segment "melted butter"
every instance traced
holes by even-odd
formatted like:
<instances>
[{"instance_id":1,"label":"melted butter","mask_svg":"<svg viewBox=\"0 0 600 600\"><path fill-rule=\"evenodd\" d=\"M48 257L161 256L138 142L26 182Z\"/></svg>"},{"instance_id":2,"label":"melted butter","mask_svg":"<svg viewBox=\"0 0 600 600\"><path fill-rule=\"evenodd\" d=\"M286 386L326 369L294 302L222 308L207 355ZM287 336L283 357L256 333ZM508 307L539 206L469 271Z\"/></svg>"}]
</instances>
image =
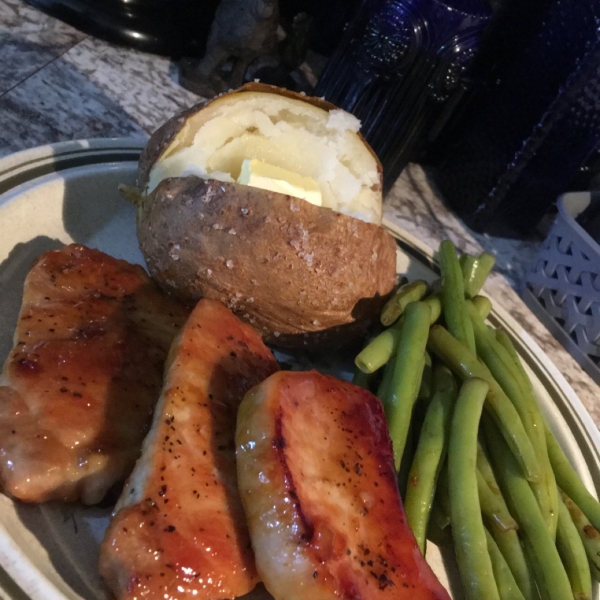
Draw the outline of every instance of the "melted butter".
<instances>
[{"instance_id":1,"label":"melted butter","mask_svg":"<svg viewBox=\"0 0 600 600\"><path fill-rule=\"evenodd\" d=\"M245 159L242 164L240 175L237 179L237 183L284 194L305 200L317 206L322 206L322 196L320 188L316 181L309 177L304 177L286 169L253 159Z\"/></svg>"}]
</instances>

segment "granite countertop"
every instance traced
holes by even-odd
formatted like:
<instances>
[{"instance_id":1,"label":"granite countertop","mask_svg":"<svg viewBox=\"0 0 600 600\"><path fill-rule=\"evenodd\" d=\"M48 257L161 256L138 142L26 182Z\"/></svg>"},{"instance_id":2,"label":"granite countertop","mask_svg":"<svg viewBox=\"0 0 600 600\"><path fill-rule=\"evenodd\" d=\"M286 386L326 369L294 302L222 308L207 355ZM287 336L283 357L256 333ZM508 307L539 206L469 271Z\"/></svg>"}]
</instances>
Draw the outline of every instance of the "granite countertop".
<instances>
[{"instance_id":1,"label":"granite countertop","mask_svg":"<svg viewBox=\"0 0 600 600\"><path fill-rule=\"evenodd\" d=\"M32 8L21 0L0 0L0 156L45 144L68 140L101 137L146 137L172 114L199 101L199 97L185 90L178 84L176 68L168 59L115 46L89 36ZM449 238L461 249L472 252L487 250L496 256L496 270L487 282L485 291L527 331L557 366L600 427L600 396L598 387L524 304L519 296L525 273L534 259L540 242L525 242L478 234L472 231L445 206L428 181L426 175L418 165L411 165L403 173L385 200L385 216L435 249L442 239Z\"/></svg>"}]
</instances>

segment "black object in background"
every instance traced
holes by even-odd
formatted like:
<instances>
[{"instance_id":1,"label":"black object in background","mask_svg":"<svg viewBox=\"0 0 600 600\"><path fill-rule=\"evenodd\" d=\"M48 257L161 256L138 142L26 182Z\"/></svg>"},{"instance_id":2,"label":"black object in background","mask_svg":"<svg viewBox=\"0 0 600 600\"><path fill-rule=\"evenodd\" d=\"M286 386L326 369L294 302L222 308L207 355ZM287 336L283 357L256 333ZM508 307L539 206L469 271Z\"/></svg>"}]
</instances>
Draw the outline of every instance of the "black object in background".
<instances>
[{"instance_id":1,"label":"black object in background","mask_svg":"<svg viewBox=\"0 0 600 600\"><path fill-rule=\"evenodd\" d=\"M306 13L312 17L312 24L309 47L316 52L324 56L330 56L341 41L345 28L356 12L360 4L360 0L280 0L279 6L281 19L284 23L284 27L288 29L294 17L299 13Z\"/></svg>"},{"instance_id":2,"label":"black object in background","mask_svg":"<svg viewBox=\"0 0 600 600\"><path fill-rule=\"evenodd\" d=\"M206 41L219 0L25 0L31 5L85 32L107 41L132 47L140 50L169 56L177 59L183 56L201 56L205 51Z\"/></svg>"},{"instance_id":3,"label":"black object in background","mask_svg":"<svg viewBox=\"0 0 600 600\"><path fill-rule=\"evenodd\" d=\"M362 121L361 131L383 164L384 192L390 188L408 162L414 159L431 140L435 138L456 107L469 84L466 73L476 54L484 28L488 25L492 12L488 0L364 0L357 14L349 25L341 43L327 64L314 90L314 95L321 96L357 116Z\"/></svg>"},{"instance_id":4,"label":"black object in background","mask_svg":"<svg viewBox=\"0 0 600 600\"><path fill-rule=\"evenodd\" d=\"M580 169L600 141L600 3L596 0L533 0L529 2L514 0L503 5L487 44L483 44L480 59L474 63L474 73L480 76L482 85L474 89L458 116L447 127L426 159L433 167L430 171L441 194L473 228L483 231L521 237L528 235L554 203L558 195L582 184Z\"/></svg>"}]
</instances>

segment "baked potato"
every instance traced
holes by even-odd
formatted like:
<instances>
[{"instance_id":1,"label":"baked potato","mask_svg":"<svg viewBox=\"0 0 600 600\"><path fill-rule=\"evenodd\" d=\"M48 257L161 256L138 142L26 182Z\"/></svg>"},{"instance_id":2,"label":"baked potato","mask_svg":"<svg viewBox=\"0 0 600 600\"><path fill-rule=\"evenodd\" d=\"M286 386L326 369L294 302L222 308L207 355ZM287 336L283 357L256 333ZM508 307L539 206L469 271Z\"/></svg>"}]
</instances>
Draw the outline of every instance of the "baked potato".
<instances>
[{"instance_id":1,"label":"baked potato","mask_svg":"<svg viewBox=\"0 0 600 600\"><path fill-rule=\"evenodd\" d=\"M260 84L250 84L172 118L152 136L142 154L139 166L139 184L142 192L137 221L139 243L151 275L168 290L189 301L205 297L218 299L257 328L269 343L289 347L345 342L364 331L396 283L396 246L388 232L381 227L381 167L376 157L358 132L359 122L352 116L319 99ZM236 182L249 159L315 182L321 196L321 206L297 197Z\"/></svg>"}]
</instances>

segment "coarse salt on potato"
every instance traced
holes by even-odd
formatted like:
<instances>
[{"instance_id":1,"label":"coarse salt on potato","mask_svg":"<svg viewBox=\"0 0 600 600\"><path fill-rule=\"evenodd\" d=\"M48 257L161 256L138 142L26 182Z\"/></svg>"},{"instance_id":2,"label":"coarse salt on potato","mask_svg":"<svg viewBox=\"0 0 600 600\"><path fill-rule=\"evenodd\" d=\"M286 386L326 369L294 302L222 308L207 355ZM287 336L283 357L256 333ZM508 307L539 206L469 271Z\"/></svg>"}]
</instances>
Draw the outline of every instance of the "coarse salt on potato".
<instances>
[{"instance_id":1,"label":"coarse salt on potato","mask_svg":"<svg viewBox=\"0 0 600 600\"><path fill-rule=\"evenodd\" d=\"M307 97L272 86L250 84L202 105L195 106L171 119L152 135L140 158L138 177L142 194L133 200L138 205L137 236L150 274L164 289L191 303L205 297L219 300L262 334L266 342L285 348L320 348L345 345L365 334L396 283L396 243L381 225L381 168L376 156L357 131L359 124L355 118L321 99ZM309 189L319 197L316 203L295 194ZM279 178L290 185L274 189L257 184L271 184Z\"/></svg>"}]
</instances>

